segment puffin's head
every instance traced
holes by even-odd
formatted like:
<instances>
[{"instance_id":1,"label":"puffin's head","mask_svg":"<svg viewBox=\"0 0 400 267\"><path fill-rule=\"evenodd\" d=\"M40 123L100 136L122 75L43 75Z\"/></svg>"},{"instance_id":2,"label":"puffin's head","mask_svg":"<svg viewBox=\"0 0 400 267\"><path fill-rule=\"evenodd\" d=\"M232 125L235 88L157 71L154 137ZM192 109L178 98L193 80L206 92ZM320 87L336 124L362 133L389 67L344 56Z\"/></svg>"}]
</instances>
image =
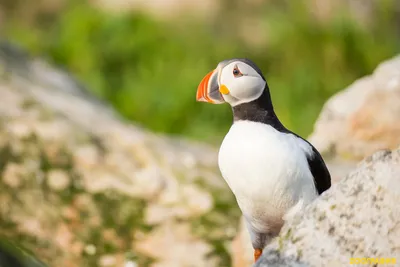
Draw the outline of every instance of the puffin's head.
<instances>
[{"instance_id":1,"label":"puffin's head","mask_svg":"<svg viewBox=\"0 0 400 267\"><path fill-rule=\"evenodd\" d=\"M229 103L232 107L244 103L253 101L260 97L264 90L266 85L266 81L260 69L251 61L247 59L231 59L220 62L216 68L204 77L198 87L196 101L206 102L216 104Z\"/></svg>"}]
</instances>

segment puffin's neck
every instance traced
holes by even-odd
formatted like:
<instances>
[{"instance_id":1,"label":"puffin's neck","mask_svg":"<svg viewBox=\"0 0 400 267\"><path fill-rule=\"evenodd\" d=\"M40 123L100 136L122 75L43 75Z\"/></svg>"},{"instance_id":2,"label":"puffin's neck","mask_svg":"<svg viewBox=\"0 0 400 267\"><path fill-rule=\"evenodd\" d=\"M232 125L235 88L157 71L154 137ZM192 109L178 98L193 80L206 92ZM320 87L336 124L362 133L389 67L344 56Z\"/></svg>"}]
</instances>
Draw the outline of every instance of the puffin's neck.
<instances>
[{"instance_id":1,"label":"puffin's neck","mask_svg":"<svg viewBox=\"0 0 400 267\"><path fill-rule=\"evenodd\" d=\"M279 120L274 111L269 91L267 84L261 96L257 99L247 103L245 103L232 107L233 113L234 121L246 120L250 121L263 123L268 124L272 126L278 130L284 130L285 128Z\"/></svg>"}]
</instances>

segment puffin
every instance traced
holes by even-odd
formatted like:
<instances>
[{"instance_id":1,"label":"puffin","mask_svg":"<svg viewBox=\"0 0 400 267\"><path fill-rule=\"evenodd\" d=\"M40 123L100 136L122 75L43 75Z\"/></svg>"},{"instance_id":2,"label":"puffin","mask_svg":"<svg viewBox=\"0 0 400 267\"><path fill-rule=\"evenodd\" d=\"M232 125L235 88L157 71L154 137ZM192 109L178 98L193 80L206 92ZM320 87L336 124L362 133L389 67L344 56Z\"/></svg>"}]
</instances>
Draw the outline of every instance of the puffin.
<instances>
[{"instance_id":1,"label":"puffin","mask_svg":"<svg viewBox=\"0 0 400 267\"><path fill-rule=\"evenodd\" d=\"M328 169L321 155L312 144L284 126L275 113L268 84L260 68L252 61L246 58L236 58L221 61L215 69L204 76L197 88L196 101L214 104L221 104L228 103L231 107L233 114L233 122L220 147L218 154L218 166L222 176L232 192L243 215L246 227L248 231L254 251L254 263L261 255L263 250L279 233L285 221L302 211L306 206L331 187L331 177Z\"/></svg>"}]
</instances>

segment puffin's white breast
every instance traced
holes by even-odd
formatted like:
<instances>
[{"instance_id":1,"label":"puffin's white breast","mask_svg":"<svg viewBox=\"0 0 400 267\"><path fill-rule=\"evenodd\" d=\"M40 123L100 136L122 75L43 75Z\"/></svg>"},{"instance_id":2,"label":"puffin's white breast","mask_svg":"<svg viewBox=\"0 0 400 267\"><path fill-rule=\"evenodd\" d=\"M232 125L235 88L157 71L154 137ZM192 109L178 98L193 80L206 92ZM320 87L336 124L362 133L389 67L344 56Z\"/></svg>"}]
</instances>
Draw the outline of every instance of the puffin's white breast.
<instances>
[{"instance_id":1,"label":"puffin's white breast","mask_svg":"<svg viewBox=\"0 0 400 267\"><path fill-rule=\"evenodd\" d=\"M237 198L238 204L246 218L253 222L255 228L262 228L265 222L271 220L282 217L290 207L311 202L317 195L312 174L309 168L306 155L312 155L312 148L308 143L292 134L283 133L266 124L248 121L239 121L234 123L224 139L219 152L219 167L223 177Z\"/></svg>"}]
</instances>

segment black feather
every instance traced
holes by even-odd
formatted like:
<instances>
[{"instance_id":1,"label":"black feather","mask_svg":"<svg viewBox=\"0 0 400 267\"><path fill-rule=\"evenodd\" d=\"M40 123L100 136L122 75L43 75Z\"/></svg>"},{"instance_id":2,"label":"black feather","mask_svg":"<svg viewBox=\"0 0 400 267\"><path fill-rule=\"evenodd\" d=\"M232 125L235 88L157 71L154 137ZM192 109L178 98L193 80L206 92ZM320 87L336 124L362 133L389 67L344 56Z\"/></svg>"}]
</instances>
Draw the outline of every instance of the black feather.
<instances>
[{"instance_id":1,"label":"black feather","mask_svg":"<svg viewBox=\"0 0 400 267\"><path fill-rule=\"evenodd\" d=\"M313 153L311 156L307 154L307 159L309 166L311 172L314 178L314 183L319 195L320 195L331 187L331 176L327 167L322 157L315 147L310 143L306 140L296 134L295 135L300 138L306 142L312 147Z\"/></svg>"}]
</instances>

